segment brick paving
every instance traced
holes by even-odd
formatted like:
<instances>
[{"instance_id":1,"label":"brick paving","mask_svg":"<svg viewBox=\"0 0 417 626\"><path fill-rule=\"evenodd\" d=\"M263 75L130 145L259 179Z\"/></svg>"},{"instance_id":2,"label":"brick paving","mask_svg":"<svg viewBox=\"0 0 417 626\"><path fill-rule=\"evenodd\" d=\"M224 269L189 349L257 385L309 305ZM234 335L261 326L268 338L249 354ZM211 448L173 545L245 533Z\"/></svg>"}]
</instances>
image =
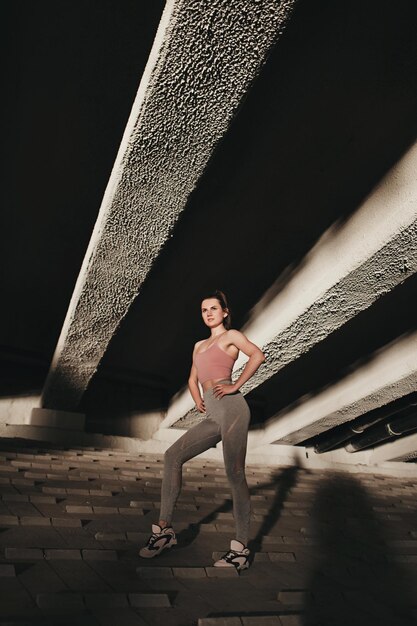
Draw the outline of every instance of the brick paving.
<instances>
[{"instance_id":1,"label":"brick paving","mask_svg":"<svg viewBox=\"0 0 417 626\"><path fill-rule=\"evenodd\" d=\"M226 551L235 533L230 492L223 466L215 461L195 459L183 466L183 490L176 509L174 522L179 544L152 561L139 558L138 550L149 537L151 523L158 520L159 496L163 467L162 455L131 455L113 450L48 448L42 444L2 439L0 453L0 624L78 624L130 626L363 626L410 626L417 623L417 478L304 470L297 468L247 466L247 475L251 493L252 515L250 548L254 559L249 569L243 572L213 568L213 562Z\"/></svg>"}]
</instances>

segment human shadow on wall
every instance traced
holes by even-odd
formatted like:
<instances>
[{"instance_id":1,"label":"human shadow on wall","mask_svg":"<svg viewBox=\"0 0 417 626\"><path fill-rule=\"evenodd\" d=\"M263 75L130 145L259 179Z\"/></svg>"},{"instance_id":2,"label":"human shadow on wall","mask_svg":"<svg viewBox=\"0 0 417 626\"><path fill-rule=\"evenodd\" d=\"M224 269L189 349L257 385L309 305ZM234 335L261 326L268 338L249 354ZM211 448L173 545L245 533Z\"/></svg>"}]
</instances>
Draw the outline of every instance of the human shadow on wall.
<instances>
[{"instance_id":1,"label":"human shadow on wall","mask_svg":"<svg viewBox=\"0 0 417 626\"><path fill-rule=\"evenodd\" d=\"M312 522L317 548L313 552L315 556L310 579L306 587L308 591L302 626L374 626L411 626L416 623L411 614L412 598L412 580L401 564L392 560L393 556L387 542L390 536L388 526L374 512L366 490L354 476L335 476L325 479L317 491L312 512Z\"/></svg>"}]
</instances>

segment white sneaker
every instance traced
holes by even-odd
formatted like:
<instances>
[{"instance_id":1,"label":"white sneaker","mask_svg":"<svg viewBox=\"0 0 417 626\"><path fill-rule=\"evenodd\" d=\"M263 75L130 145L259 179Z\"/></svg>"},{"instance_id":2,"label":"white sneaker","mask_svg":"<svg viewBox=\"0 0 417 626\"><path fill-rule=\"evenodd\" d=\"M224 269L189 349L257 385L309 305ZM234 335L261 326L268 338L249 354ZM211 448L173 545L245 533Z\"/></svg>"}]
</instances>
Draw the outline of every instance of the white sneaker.
<instances>
[{"instance_id":1,"label":"white sneaker","mask_svg":"<svg viewBox=\"0 0 417 626\"><path fill-rule=\"evenodd\" d=\"M139 556L146 558L152 558L158 555L166 548L170 548L177 543L176 535L172 527L161 528L158 524L152 524L152 534L149 539L146 546L139 551Z\"/></svg>"},{"instance_id":2,"label":"white sneaker","mask_svg":"<svg viewBox=\"0 0 417 626\"><path fill-rule=\"evenodd\" d=\"M238 571L246 569L249 567L249 558L250 550L242 543L236 540L231 540L230 550L217 561L214 564L215 567L235 567Z\"/></svg>"}]
</instances>

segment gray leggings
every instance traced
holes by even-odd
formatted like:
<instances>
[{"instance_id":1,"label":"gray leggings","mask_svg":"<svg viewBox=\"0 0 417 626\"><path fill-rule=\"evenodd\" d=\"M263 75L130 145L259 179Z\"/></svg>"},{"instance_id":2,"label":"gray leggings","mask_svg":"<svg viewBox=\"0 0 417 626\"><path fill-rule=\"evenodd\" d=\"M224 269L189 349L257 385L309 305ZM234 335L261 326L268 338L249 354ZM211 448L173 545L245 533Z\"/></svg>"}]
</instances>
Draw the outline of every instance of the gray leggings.
<instances>
[{"instance_id":1,"label":"gray leggings","mask_svg":"<svg viewBox=\"0 0 417 626\"><path fill-rule=\"evenodd\" d=\"M213 390L209 389L203 393L207 416L204 420L187 431L165 452L164 463L164 473L162 485L160 519L170 524L175 504L181 489L182 481L182 464L217 444L221 439L223 444L223 453L226 472L232 490L233 504L233 511L236 527L236 539L246 545L248 540L250 517L250 497L245 475L245 462L250 411L247 403L240 391L234 394L226 395L219 399L215 398Z\"/></svg>"}]
</instances>

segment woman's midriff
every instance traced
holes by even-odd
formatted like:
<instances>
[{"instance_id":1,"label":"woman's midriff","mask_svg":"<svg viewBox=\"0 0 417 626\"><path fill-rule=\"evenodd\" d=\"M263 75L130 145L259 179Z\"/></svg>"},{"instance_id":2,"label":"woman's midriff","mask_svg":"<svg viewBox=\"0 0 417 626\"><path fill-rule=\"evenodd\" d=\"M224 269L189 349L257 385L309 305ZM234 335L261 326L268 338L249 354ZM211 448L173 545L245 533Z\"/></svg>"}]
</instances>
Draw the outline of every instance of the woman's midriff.
<instances>
[{"instance_id":1,"label":"woman's midriff","mask_svg":"<svg viewBox=\"0 0 417 626\"><path fill-rule=\"evenodd\" d=\"M202 387L204 391L211 389L217 384L219 383L228 384L232 384L232 381L229 379L219 379L215 380L209 379L211 380L207 380L202 383Z\"/></svg>"}]
</instances>

